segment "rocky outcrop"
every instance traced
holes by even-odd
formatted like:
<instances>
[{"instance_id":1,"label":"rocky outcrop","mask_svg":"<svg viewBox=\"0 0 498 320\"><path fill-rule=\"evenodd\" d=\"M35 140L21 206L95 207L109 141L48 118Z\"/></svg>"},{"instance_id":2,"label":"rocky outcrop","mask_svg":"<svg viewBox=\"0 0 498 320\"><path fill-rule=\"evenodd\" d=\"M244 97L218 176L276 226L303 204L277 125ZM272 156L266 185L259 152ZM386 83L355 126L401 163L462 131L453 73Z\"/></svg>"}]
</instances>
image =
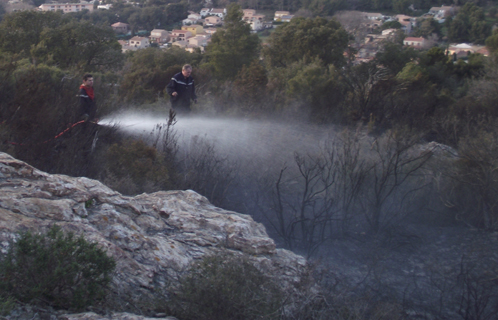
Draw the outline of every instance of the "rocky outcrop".
<instances>
[{"instance_id":1,"label":"rocky outcrop","mask_svg":"<svg viewBox=\"0 0 498 320\"><path fill-rule=\"evenodd\" d=\"M82 177L76 178L63 175L50 175L4 153L0 153L0 249L5 253L10 242L16 238L19 231L28 230L35 232L42 231L55 224L76 234L83 234L86 239L97 242L117 261L117 267L112 288L117 292L126 292L136 296L147 295L186 269L193 260L224 250L245 255L259 268L265 272L279 278L284 285L291 285L298 282L306 267L306 259L289 251L276 248L273 240L269 238L263 225L254 221L250 216L224 210L211 205L206 198L190 190L159 192L128 197L110 189L98 181Z\"/></svg>"}]
</instances>

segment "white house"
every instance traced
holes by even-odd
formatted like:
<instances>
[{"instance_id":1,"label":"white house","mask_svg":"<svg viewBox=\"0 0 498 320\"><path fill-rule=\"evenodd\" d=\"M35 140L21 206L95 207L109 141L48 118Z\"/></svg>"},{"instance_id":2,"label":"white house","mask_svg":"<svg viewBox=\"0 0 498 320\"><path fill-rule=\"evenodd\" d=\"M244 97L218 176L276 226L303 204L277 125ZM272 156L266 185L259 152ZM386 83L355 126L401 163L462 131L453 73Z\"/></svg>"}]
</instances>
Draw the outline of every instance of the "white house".
<instances>
[{"instance_id":1,"label":"white house","mask_svg":"<svg viewBox=\"0 0 498 320\"><path fill-rule=\"evenodd\" d=\"M403 40L403 44L414 48L420 48L420 49L424 48L425 44L425 39L422 37L407 37Z\"/></svg>"},{"instance_id":2,"label":"white house","mask_svg":"<svg viewBox=\"0 0 498 320\"><path fill-rule=\"evenodd\" d=\"M368 20L383 20L383 15L380 13L375 13L363 12L363 13Z\"/></svg>"},{"instance_id":3,"label":"white house","mask_svg":"<svg viewBox=\"0 0 498 320\"><path fill-rule=\"evenodd\" d=\"M489 56L489 50L485 47L486 46L463 43L459 43L461 44L451 44L448 48L448 53L452 55L457 58L465 57L473 53L477 53L481 54L485 56Z\"/></svg>"},{"instance_id":4,"label":"white house","mask_svg":"<svg viewBox=\"0 0 498 320\"><path fill-rule=\"evenodd\" d=\"M250 20L251 30L256 31L264 30L265 26L263 22L263 21L256 19L255 19L251 21Z\"/></svg>"},{"instance_id":5,"label":"white house","mask_svg":"<svg viewBox=\"0 0 498 320\"><path fill-rule=\"evenodd\" d=\"M134 47L138 49L141 49L146 48L150 46L150 42L148 38L146 37L141 37L135 36L129 40L129 46Z\"/></svg>"},{"instance_id":6,"label":"white house","mask_svg":"<svg viewBox=\"0 0 498 320\"><path fill-rule=\"evenodd\" d=\"M91 3L86 2L82 2L80 3L46 3L39 6L38 9L40 11L62 11L63 13L72 12L80 12L78 11L86 10L93 11L93 4Z\"/></svg>"},{"instance_id":7,"label":"white house","mask_svg":"<svg viewBox=\"0 0 498 320\"><path fill-rule=\"evenodd\" d=\"M190 13L187 18L183 20L182 21L182 25L188 25L197 24L202 18L203 17L199 14L195 13Z\"/></svg>"},{"instance_id":8,"label":"white house","mask_svg":"<svg viewBox=\"0 0 498 320\"><path fill-rule=\"evenodd\" d=\"M276 11L274 17L274 21L281 21L281 19L283 16L287 16L291 14L290 13L289 11Z\"/></svg>"},{"instance_id":9,"label":"white house","mask_svg":"<svg viewBox=\"0 0 498 320\"><path fill-rule=\"evenodd\" d=\"M194 19L187 18L187 19L182 20L182 25L191 25L197 23L198 20L194 20Z\"/></svg>"},{"instance_id":10,"label":"white house","mask_svg":"<svg viewBox=\"0 0 498 320\"><path fill-rule=\"evenodd\" d=\"M153 29L149 37L151 43L160 43L160 44L168 42L170 40L170 36L169 32L163 29Z\"/></svg>"},{"instance_id":11,"label":"white house","mask_svg":"<svg viewBox=\"0 0 498 320\"><path fill-rule=\"evenodd\" d=\"M456 8L453 6L442 6L440 7L432 7L429 11L430 14L434 15L434 17L436 20L445 19L446 17L454 15L456 12Z\"/></svg>"},{"instance_id":12,"label":"white house","mask_svg":"<svg viewBox=\"0 0 498 320\"><path fill-rule=\"evenodd\" d=\"M200 12L200 14L202 18L206 17L209 13L211 9L209 8L202 8Z\"/></svg>"},{"instance_id":13,"label":"white house","mask_svg":"<svg viewBox=\"0 0 498 320\"><path fill-rule=\"evenodd\" d=\"M226 9L221 9L213 8L209 13L209 15L216 16L223 20L226 14Z\"/></svg>"},{"instance_id":14,"label":"white house","mask_svg":"<svg viewBox=\"0 0 498 320\"><path fill-rule=\"evenodd\" d=\"M198 20L202 19L202 18L201 14L194 13L190 13L187 17L189 19Z\"/></svg>"}]
</instances>

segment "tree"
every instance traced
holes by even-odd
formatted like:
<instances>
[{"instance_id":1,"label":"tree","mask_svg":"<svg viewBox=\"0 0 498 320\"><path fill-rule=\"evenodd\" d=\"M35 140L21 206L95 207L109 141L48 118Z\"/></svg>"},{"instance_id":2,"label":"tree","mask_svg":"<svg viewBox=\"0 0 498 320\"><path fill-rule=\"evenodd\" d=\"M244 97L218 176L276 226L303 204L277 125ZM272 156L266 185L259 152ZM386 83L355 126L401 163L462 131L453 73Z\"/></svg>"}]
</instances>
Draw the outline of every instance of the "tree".
<instances>
[{"instance_id":1,"label":"tree","mask_svg":"<svg viewBox=\"0 0 498 320\"><path fill-rule=\"evenodd\" d=\"M402 27L401 23L397 22L399 21L388 21L382 24L381 29L381 30L392 29L390 28L397 29L401 29Z\"/></svg>"},{"instance_id":2,"label":"tree","mask_svg":"<svg viewBox=\"0 0 498 320\"><path fill-rule=\"evenodd\" d=\"M353 216L357 210L358 197L369 169L361 155L358 135L346 130L343 134L317 153L300 154L295 152L294 160L291 165L284 165L276 176L267 178L262 182L261 199L268 202L262 209L264 215L271 227L281 239L286 247L292 250L304 250L309 258L325 242L335 237L349 233L351 224L357 222Z\"/></svg>"},{"instance_id":3,"label":"tree","mask_svg":"<svg viewBox=\"0 0 498 320\"><path fill-rule=\"evenodd\" d=\"M62 23L62 12L48 12L22 11L6 15L0 25L0 51L16 54L20 54L23 57L29 57L31 46L39 43L40 41L42 31L47 28L50 29L55 28Z\"/></svg>"},{"instance_id":4,"label":"tree","mask_svg":"<svg viewBox=\"0 0 498 320\"><path fill-rule=\"evenodd\" d=\"M306 111L311 112L311 117L319 121L323 121L338 116L340 102L344 100L345 88L341 75L333 65L326 66L322 66L318 60L311 63L306 63L301 61L294 64L290 67L294 72L288 77L286 94L290 102L297 101L302 104Z\"/></svg>"},{"instance_id":5,"label":"tree","mask_svg":"<svg viewBox=\"0 0 498 320\"><path fill-rule=\"evenodd\" d=\"M257 59L259 51L259 39L256 34L251 34L249 24L243 21L241 7L237 4L233 3L229 5L225 19L225 25L214 34L211 41L206 48L206 53L209 65L212 69L216 77L223 80L234 78L244 65L249 66L252 61Z\"/></svg>"},{"instance_id":6,"label":"tree","mask_svg":"<svg viewBox=\"0 0 498 320\"><path fill-rule=\"evenodd\" d=\"M480 228L493 231L498 229L498 163L497 159L498 151L498 133L495 127L497 125L492 123L491 128L481 129L471 136L461 139L458 148L458 156L447 163L443 172L443 176L439 184L441 194L446 206L453 209L458 220L470 225Z\"/></svg>"},{"instance_id":7,"label":"tree","mask_svg":"<svg viewBox=\"0 0 498 320\"><path fill-rule=\"evenodd\" d=\"M6 12L5 10L5 6L4 3L0 3L0 21L1 21L3 17Z\"/></svg>"},{"instance_id":8,"label":"tree","mask_svg":"<svg viewBox=\"0 0 498 320\"><path fill-rule=\"evenodd\" d=\"M441 24L434 19L432 18L429 18L422 20L415 32L415 36L427 38L432 35L435 34L438 36L442 35L441 34Z\"/></svg>"},{"instance_id":9,"label":"tree","mask_svg":"<svg viewBox=\"0 0 498 320\"><path fill-rule=\"evenodd\" d=\"M266 86L268 82L268 78L266 70L262 64L258 61L254 60L249 66L243 66L243 67L234 83L234 93L241 109L246 112L256 112L263 109L264 102L267 98L266 91Z\"/></svg>"},{"instance_id":10,"label":"tree","mask_svg":"<svg viewBox=\"0 0 498 320\"><path fill-rule=\"evenodd\" d=\"M66 69L84 68L89 71L113 69L120 66L123 59L120 46L115 37L113 30L107 26L95 25L87 21L81 22L76 21L69 16L61 13L47 12L23 11L8 15L0 25L0 51L16 54L18 58L31 58L34 64L44 63Z\"/></svg>"},{"instance_id":11,"label":"tree","mask_svg":"<svg viewBox=\"0 0 498 320\"><path fill-rule=\"evenodd\" d=\"M60 227L54 225L44 234L21 233L18 240L10 245L8 252L0 261L0 296L8 295L26 303L36 303L60 308L81 310L104 299L106 295L106 289L109 287L116 264L113 258L109 257L103 249L99 248L97 243L89 242L81 236L77 237L72 233L64 233Z\"/></svg>"},{"instance_id":12,"label":"tree","mask_svg":"<svg viewBox=\"0 0 498 320\"><path fill-rule=\"evenodd\" d=\"M49 64L54 64L64 69L77 67L89 71L103 69L110 69L119 67L123 60L123 56L121 52L121 47L117 41L113 30L109 27L103 27L94 25L88 22L80 22L72 21L57 27L44 30L40 35L40 42L32 46L31 53L34 59L43 61Z\"/></svg>"},{"instance_id":13,"label":"tree","mask_svg":"<svg viewBox=\"0 0 498 320\"><path fill-rule=\"evenodd\" d=\"M498 53L498 30L495 30L491 36L486 39L486 46L490 52L492 54L496 56Z\"/></svg>"},{"instance_id":14,"label":"tree","mask_svg":"<svg viewBox=\"0 0 498 320\"><path fill-rule=\"evenodd\" d=\"M337 21L333 20L327 20L323 18L308 19L304 18L294 18L289 22L279 27L276 31L272 33L268 40L268 46L264 48L263 55L266 61L273 67L286 67L295 62L302 60L306 62L310 62L317 58L325 65L333 64L337 67L343 66L344 62L343 52L347 48L349 40L349 36Z\"/></svg>"},{"instance_id":15,"label":"tree","mask_svg":"<svg viewBox=\"0 0 498 320\"><path fill-rule=\"evenodd\" d=\"M340 10L344 10L348 9L348 2L345 0L310 0L310 4L307 8L311 10L315 15L324 16L332 16L336 12Z\"/></svg>"},{"instance_id":16,"label":"tree","mask_svg":"<svg viewBox=\"0 0 498 320\"><path fill-rule=\"evenodd\" d=\"M368 33L368 20L366 16L362 12L358 11L340 11L334 15L334 18L341 23L342 26L353 36L354 36L356 45L359 46L364 42L365 37Z\"/></svg>"},{"instance_id":17,"label":"tree","mask_svg":"<svg viewBox=\"0 0 498 320\"><path fill-rule=\"evenodd\" d=\"M405 132L388 131L385 135L375 140L371 146L370 163L371 169L370 174L365 183L364 194L359 198L364 211L365 217L372 231L376 234L383 229L400 221L406 213L403 209L407 197L428 184L421 171L432 155L432 148L415 152L414 148L419 142L421 137Z\"/></svg>"},{"instance_id":18,"label":"tree","mask_svg":"<svg viewBox=\"0 0 498 320\"><path fill-rule=\"evenodd\" d=\"M178 3L171 3L164 7L164 13L169 24L170 23L177 22L182 20L186 18L187 16L187 10L188 8L186 3L185 2L182 2Z\"/></svg>"},{"instance_id":19,"label":"tree","mask_svg":"<svg viewBox=\"0 0 498 320\"><path fill-rule=\"evenodd\" d=\"M180 48L174 46L166 51L163 51L157 48L148 48L137 51L127 60L127 71L124 75L120 88L120 98L125 101L144 102L152 102L157 100L158 96L162 96L164 90L174 74L180 71L183 64L188 63L195 65L198 54L191 54Z\"/></svg>"},{"instance_id":20,"label":"tree","mask_svg":"<svg viewBox=\"0 0 498 320\"><path fill-rule=\"evenodd\" d=\"M389 42L384 45L383 50L376 53L376 58L379 63L380 64L388 68L395 75L401 71L405 66L409 62L413 59L417 57L417 53L413 48L401 45L396 43Z\"/></svg>"},{"instance_id":21,"label":"tree","mask_svg":"<svg viewBox=\"0 0 498 320\"><path fill-rule=\"evenodd\" d=\"M485 15L483 9L468 1L459 11L456 17L449 23L448 32L448 37L450 41L457 42L465 42L484 43L486 38L490 35L490 27L485 21Z\"/></svg>"}]
</instances>

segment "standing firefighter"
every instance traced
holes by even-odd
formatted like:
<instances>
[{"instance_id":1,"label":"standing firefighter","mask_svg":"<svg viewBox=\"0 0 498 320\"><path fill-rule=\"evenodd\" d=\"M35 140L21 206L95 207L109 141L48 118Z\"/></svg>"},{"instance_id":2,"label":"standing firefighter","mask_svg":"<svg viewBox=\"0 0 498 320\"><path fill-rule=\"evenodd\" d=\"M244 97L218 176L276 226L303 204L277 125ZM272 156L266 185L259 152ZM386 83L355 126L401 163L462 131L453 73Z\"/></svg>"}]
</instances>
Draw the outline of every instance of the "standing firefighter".
<instances>
[{"instance_id":1,"label":"standing firefighter","mask_svg":"<svg viewBox=\"0 0 498 320\"><path fill-rule=\"evenodd\" d=\"M80 119L87 121L94 121L96 114L96 107L94 95L93 81L93 76L90 74L85 74L83 78L83 82L80 88L79 94L80 106Z\"/></svg>"},{"instance_id":2,"label":"standing firefighter","mask_svg":"<svg viewBox=\"0 0 498 320\"><path fill-rule=\"evenodd\" d=\"M195 93L195 87L193 78L190 76L192 71L192 67L186 63L183 67L181 72L174 75L170 82L166 88L168 95L170 96L172 108L177 112L182 113L186 113L190 112L190 106L191 100L197 103L197 97Z\"/></svg>"}]
</instances>

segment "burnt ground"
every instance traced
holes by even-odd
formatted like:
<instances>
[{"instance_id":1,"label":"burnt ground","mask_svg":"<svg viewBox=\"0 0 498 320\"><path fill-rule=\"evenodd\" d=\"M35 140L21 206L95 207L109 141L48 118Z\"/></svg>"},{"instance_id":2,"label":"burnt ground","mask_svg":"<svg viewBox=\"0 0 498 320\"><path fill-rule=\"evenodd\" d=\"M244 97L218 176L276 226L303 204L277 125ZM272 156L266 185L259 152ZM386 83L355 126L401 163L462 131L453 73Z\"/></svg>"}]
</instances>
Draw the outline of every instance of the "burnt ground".
<instances>
[{"instance_id":1,"label":"burnt ground","mask_svg":"<svg viewBox=\"0 0 498 320\"><path fill-rule=\"evenodd\" d=\"M336 291L340 288L342 295L347 295L352 299L367 299L372 303L389 301L400 306L406 319L498 319L498 232L486 232L464 227L426 227L415 226L397 234L373 237L361 236L345 240L336 240L319 253L318 260L333 284Z\"/></svg>"}]
</instances>

